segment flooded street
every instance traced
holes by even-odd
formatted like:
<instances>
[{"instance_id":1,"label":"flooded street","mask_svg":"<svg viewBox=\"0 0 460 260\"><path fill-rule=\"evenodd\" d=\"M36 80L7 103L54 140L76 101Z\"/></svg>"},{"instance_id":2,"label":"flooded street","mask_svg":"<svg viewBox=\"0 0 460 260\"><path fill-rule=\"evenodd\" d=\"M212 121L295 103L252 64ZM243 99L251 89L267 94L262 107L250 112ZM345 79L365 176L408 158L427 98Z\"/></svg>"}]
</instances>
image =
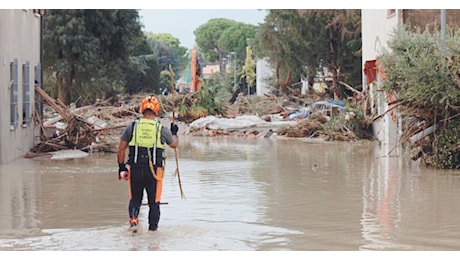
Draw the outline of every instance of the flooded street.
<instances>
[{"instance_id":1,"label":"flooded street","mask_svg":"<svg viewBox=\"0 0 460 260\"><path fill-rule=\"evenodd\" d=\"M54 160L47 158L21 159L10 164L0 165L0 251L77 250L87 251L94 250L120 251L141 250L184 251L238 251L387 250L424 251L428 250L455 251L460 249L460 171L444 171L427 169L407 159L385 156L377 144L341 143L308 143L301 140L251 139L224 137L205 138L181 136L178 150L180 175L186 199L181 198L177 178L173 174L176 168L173 150L168 148L162 199L169 204L161 205L161 218L158 232L147 233L147 206L141 207L139 235L133 236L128 232L128 183L117 179L116 154L94 154L82 159Z\"/></svg>"}]
</instances>

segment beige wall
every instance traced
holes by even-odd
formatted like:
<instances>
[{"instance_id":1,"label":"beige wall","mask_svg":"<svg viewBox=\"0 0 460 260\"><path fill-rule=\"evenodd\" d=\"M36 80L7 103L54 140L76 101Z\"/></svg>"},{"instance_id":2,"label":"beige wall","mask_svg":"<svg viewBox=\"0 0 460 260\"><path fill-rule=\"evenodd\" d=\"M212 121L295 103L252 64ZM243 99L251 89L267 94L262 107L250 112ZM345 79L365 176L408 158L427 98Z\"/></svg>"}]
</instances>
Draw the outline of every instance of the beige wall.
<instances>
[{"instance_id":1,"label":"beige wall","mask_svg":"<svg viewBox=\"0 0 460 260\"><path fill-rule=\"evenodd\" d=\"M0 163L7 163L25 155L33 147L35 136L38 131L32 119L29 125L22 126L23 102L23 64L29 61L29 78L31 110L31 116L35 107L34 100L35 93L34 88L35 73L34 69L40 62L40 16L34 13L32 9L0 9ZM18 62L18 127L10 127L10 63L16 58Z\"/></svg>"},{"instance_id":2,"label":"beige wall","mask_svg":"<svg viewBox=\"0 0 460 260\"><path fill-rule=\"evenodd\" d=\"M405 24L409 24L413 27L419 27L422 31L426 28L430 29L431 32L433 28L440 30L441 28L441 9L404 9L403 12L403 19ZM454 28L458 28L460 25L460 10L456 9L446 9L446 23L449 27Z\"/></svg>"}]
</instances>

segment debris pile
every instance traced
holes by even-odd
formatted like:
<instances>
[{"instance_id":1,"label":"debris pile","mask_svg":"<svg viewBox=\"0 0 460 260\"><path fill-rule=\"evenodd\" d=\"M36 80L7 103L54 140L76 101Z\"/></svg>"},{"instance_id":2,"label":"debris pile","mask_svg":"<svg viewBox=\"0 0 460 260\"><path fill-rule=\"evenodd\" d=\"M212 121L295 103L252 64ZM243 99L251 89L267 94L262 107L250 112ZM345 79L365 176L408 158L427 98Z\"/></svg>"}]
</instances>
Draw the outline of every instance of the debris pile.
<instances>
[{"instance_id":1,"label":"debris pile","mask_svg":"<svg viewBox=\"0 0 460 260\"><path fill-rule=\"evenodd\" d=\"M27 156L29 157L55 151L71 149L76 149L84 151L113 151L119 140L120 128L125 127L128 122L140 115L136 111L137 106L130 104L131 103L109 105L99 101L94 105L77 108L69 108L61 102L50 97L41 88L35 87L36 91L48 106L44 107L45 115L42 119L35 113L34 119L40 127L41 133L40 138Z\"/></svg>"},{"instance_id":2,"label":"debris pile","mask_svg":"<svg viewBox=\"0 0 460 260\"><path fill-rule=\"evenodd\" d=\"M356 140L356 135L349 131L340 131L334 134L329 131L324 131L324 126L330 119L343 111L343 106L334 103L283 96L254 96L239 96L236 102L227 105L225 115L213 115L203 116L190 122L180 118L180 113L176 111L175 117L182 126L182 134L198 136L217 136L228 135L242 137L269 137L274 133L279 136L302 138L317 137L325 137L330 140ZM32 157L46 153L63 150L77 150L99 152L116 152L121 132L126 125L133 120L141 116L139 112L139 105L146 94L140 93L136 95L116 96L104 101L98 99L95 104L77 108L73 105L67 106L61 102L50 97L41 89L37 87L35 89L44 102L44 114L41 118L36 112L33 119L40 126L41 134L33 149L25 156ZM171 120L173 108L181 106L189 109L194 105L195 96L189 93L183 94L177 92L177 95L159 96L160 106L160 119ZM303 108L309 108L308 115L292 116L300 111L307 111Z\"/></svg>"},{"instance_id":3,"label":"debris pile","mask_svg":"<svg viewBox=\"0 0 460 260\"><path fill-rule=\"evenodd\" d=\"M323 129L323 125L328 121L325 115L321 114L320 112L316 112L307 118L308 119L300 120L296 125L283 128L278 131L278 135L282 135L288 137L307 137L309 138L317 136L319 131Z\"/></svg>"}]
</instances>

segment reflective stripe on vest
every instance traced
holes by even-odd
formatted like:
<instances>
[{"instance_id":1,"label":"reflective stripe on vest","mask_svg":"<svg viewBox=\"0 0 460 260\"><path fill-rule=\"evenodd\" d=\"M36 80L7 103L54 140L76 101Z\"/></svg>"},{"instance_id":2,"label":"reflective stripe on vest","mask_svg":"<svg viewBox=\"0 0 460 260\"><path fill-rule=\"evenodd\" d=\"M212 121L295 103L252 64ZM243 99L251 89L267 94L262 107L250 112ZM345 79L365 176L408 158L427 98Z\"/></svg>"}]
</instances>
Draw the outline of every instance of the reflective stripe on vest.
<instances>
[{"instance_id":1,"label":"reflective stripe on vest","mask_svg":"<svg viewBox=\"0 0 460 260\"><path fill-rule=\"evenodd\" d=\"M135 147L134 162L137 163L137 155L138 147L147 148L150 150L150 148L157 148L164 149L165 145L161 143L161 133L162 125L158 122L152 119L141 118L141 119L136 120L134 125L133 130L131 141L129 142L129 146ZM153 149L154 154L156 149Z\"/></svg>"}]
</instances>

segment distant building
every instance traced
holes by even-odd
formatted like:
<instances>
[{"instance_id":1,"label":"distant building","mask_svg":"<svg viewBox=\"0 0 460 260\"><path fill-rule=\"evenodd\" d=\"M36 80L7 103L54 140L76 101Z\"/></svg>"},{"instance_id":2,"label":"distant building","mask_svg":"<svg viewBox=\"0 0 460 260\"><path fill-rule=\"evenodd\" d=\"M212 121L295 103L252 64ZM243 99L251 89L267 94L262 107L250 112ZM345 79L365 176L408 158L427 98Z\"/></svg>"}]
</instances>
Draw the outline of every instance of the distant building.
<instances>
[{"instance_id":1,"label":"distant building","mask_svg":"<svg viewBox=\"0 0 460 260\"><path fill-rule=\"evenodd\" d=\"M220 71L219 65L217 64L215 65L207 65L202 68L202 75L204 79L208 79L212 77L212 75L216 74L218 75Z\"/></svg>"},{"instance_id":2,"label":"distant building","mask_svg":"<svg viewBox=\"0 0 460 260\"><path fill-rule=\"evenodd\" d=\"M34 123L33 116L36 110L35 105L35 93L34 88L35 82L41 86L41 27L43 10L35 9L0 9L0 114L0 164L9 162L24 156L34 145L35 137L39 132Z\"/></svg>"}]
</instances>

